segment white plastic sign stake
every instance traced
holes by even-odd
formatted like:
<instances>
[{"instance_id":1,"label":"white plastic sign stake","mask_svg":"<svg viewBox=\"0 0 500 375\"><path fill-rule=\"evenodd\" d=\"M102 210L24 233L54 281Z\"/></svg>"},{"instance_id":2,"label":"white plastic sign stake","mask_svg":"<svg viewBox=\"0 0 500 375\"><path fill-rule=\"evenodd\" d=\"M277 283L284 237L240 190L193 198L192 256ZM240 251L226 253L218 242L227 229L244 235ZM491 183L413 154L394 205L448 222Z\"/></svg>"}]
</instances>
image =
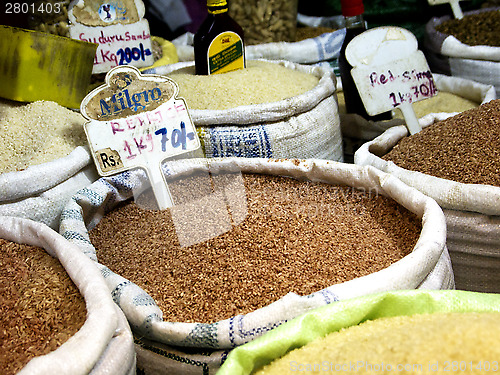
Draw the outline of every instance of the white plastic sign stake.
<instances>
[{"instance_id":1,"label":"white plastic sign stake","mask_svg":"<svg viewBox=\"0 0 500 375\"><path fill-rule=\"evenodd\" d=\"M364 32L353 39L346 48L346 58L353 67L351 73L367 112L371 116L400 107L410 134L418 133L421 129L411 103L429 98L437 94L437 90L430 70L424 55L418 48L418 44L414 35L406 29L395 27L379 27Z\"/></svg>"},{"instance_id":2,"label":"white plastic sign stake","mask_svg":"<svg viewBox=\"0 0 500 375\"><path fill-rule=\"evenodd\" d=\"M459 0L428 0L429 5L437 5L439 4L450 3L454 16L457 19L462 19L463 17L463 13L461 8L459 4Z\"/></svg>"},{"instance_id":3,"label":"white plastic sign stake","mask_svg":"<svg viewBox=\"0 0 500 375\"><path fill-rule=\"evenodd\" d=\"M108 71L104 84L87 95L82 102L80 110L83 116L90 120L85 125L85 130L96 167L100 175L107 176L133 168L140 167L146 170L151 183L156 200L160 209L172 207L172 199L161 168L161 162L167 158L197 150L200 146L200 142L188 112L184 99L176 97L179 90L177 84L168 78L156 75L142 75L137 68L129 66L120 66Z\"/></svg>"}]
</instances>

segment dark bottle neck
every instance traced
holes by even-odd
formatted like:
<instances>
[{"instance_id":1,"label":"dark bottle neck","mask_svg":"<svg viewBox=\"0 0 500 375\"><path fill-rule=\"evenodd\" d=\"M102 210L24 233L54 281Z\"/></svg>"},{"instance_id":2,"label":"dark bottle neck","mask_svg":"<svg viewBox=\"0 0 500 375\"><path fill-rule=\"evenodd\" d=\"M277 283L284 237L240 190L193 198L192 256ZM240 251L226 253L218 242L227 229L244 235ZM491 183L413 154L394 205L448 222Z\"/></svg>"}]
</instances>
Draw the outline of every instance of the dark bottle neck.
<instances>
[{"instance_id":1,"label":"dark bottle neck","mask_svg":"<svg viewBox=\"0 0 500 375\"><path fill-rule=\"evenodd\" d=\"M362 14L359 15L346 17L345 18L345 23L346 29L366 29L366 22L365 22Z\"/></svg>"}]
</instances>

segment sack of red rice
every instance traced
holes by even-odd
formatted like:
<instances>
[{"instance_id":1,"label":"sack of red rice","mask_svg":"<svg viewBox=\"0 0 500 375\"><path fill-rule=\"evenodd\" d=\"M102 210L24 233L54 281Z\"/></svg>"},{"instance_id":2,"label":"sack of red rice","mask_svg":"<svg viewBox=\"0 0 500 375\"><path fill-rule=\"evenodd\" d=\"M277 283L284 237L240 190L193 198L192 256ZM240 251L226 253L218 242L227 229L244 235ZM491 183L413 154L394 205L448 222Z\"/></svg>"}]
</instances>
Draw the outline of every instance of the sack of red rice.
<instances>
[{"instance_id":1,"label":"sack of red rice","mask_svg":"<svg viewBox=\"0 0 500 375\"><path fill-rule=\"evenodd\" d=\"M343 301L310 311L259 338L232 351L217 375L281 374L296 372L344 372L366 374L377 372L432 373L453 372L475 374L498 370L499 343L500 296L496 294L487 294L462 291L394 291L365 296Z\"/></svg>"},{"instance_id":2,"label":"sack of red rice","mask_svg":"<svg viewBox=\"0 0 500 375\"><path fill-rule=\"evenodd\" d=\"M465 12L463 19L452 19L451 16L437 17L432 18L426 25L424 45L429 66L433 72L464 78L494 86L498 97L500 93L500 8L494 7Z\"/></svg>"},{"instance_id":3,"label":"sack of red rice","mask_svg":"<svg viewBox=\"0 0 500 375\"><path fill-rule=\"evenodd\" d=\"M3 101L0 105L0 127L2 131L0 159L0 215L16 216L42 222L54 229L58 229L60 214L67 200L77 191L95 181L98 177L88 148L83 126L85 119L77 112L68 109L50 101L41 101L25 104Z\"/></svg>"},{"instance_id":4,"label":"sack of red rice","mask_svg":"<svg viewBox=\"0 0 500 375\"><path fill-rule=\"evenodd\" d=\"M215 371L229 350L253 339L310 309L337 301L380 291L403 289L445 289L454 287L451 265L445 244L446 231L443 214L436 202L388 175L371 168L321 160L276 160L257 158L223 158L165 163L163 169L173 196L182 196L199 202L193 213L178 220L179 211L189 204L179 204L168 210L159 211L143 208L139 198L134 201L134 191L144 190L148 178L141 169L101 179L76 194L63 211L60 228L61 234L97 262L116 301L125 313L138 339L138 368L150 371L163 367L162 361L178 367L177 373ZM184 225L207 229L220 212L231 213L226 231L197 243L182 246L180 234ZM214 178L226 170L240 170L243 187ZM202 172L211 177L205 185L217 187L204 192L197 179ZM204 203L221 194L222 210Z\"/></svg>"},{"instance_id":5,"label":"sack of red rice","mask_svg":"<svg viewBox=\"0 0 500 375\"><path fill-rule=\"evenodd\" d=\"M433 116L440 119L451 116L469 109L477 107L481 104L497 98L495 88L490 84L485 84L462 78L448 76L437 73L432 73L438 92L436 96L411 104L418 119L427 116ZM400 110L396 108L392 113L393 119L385 121L368 121L360 116L346 113L343 93L340 87L337 94L340 115L341 127L344 143L344 160L352 162L355 151L364 143L375 138L391 127L404 124L404 118Z\"/></svg>"},{"instance_id":6,"label":"sack of red rice","mask_svg":"<svg viewBox=\"0 0 500 375\"><path fill-rule=\"evenodd\" d=\"M342 161L343 154L338 109L335 93L336 85L335 75L328 68L306 66L289 62L254 60L247 62L247 68L223 74L200 76L194 74L194 63L181 63L168 65L146 71L150 73L165 75L177 82L180 88L179 95L185 99L203 147L206 157L233 157L294 158L315 158Z\"/></svg>"},{"instance_id":7,"label":"sack of red rice","mask_svg":"<svg viewBox=\"0 0 500 375\"><path fill-rule=\"evenodd\" d=\"M391 128L375 139L363 145L355 154L355 164L373 166L396 177L434 199L443 208L447 223L447 245L451 256L457 289L462 289L481 292L500 292L499 270L500 266L500 173L500 142L500 100L496 99L475 108L445 119L438 119L433 116L421 118L422 131L409 137L405 126Z\"/></svg>"},{"instance_id":8,"label":"sack of red rice","mask_svg":"<svg viewBox=\"0 0 500 375\"><path fill-rule=\"evenodd\" d=\"M2 302L0 306L2 349L0 353L0 366L4 375L17 374L65 374L69 375L86 374L115 374L131 375L136 373L136 360L131 331L125 316L113 301L103 277L93 262L81 253L79 249L45 224L22 218L2 216L0 220L0 295Z\"/></svg>"}]
</instances>

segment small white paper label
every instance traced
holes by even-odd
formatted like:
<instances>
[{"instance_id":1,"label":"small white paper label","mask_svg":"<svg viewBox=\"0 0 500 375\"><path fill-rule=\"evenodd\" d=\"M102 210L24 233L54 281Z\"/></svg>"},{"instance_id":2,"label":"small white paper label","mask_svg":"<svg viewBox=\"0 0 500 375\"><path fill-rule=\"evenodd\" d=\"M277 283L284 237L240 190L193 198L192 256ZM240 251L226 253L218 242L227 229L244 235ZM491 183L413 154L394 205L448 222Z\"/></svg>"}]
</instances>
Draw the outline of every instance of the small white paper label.
<instances>
[{"instance_id":1,"label":"small white paper label","mask_svg":"<svg viewBox=\"0 0 500 375\"><path fill-rule=\"evenodd\" d=\"M404 29L396 27L381 27L366 31L353 39L346 48L346 57L353 68L351 72L361 98L368 114L373 116L400 106L411 134L419 131L420 127L411 106L412 103L429 98L437 94L437 90L433 77L423 53L417 49L417 41L413 34Z\"/></svg>"},{"instance_id":2,"label":"small white paper label","mask_svg":"<svg viewBox=\"0 0 500 375\"><path fill-rule=\"evenodd\" d=\"M71 27L70 34L73 39L99 44L95 55L93 73L101 73L109 71L113 67L121 65L131 65L139 67L151 66L154 62L149 26L147 20L143 20L134 24L128 25L117 24L104 27L92 27L78 24Z\"/></svg>"},{"instance_id":3,"label":"small white paper label","mask_svg":"<svg viewBox=\"0 0 500 375\"><path fill-rule=\"evenodd\" d=\"M405 59L397 60L387 64L377 66L359 67L352 70L352 74L355 81L368 114L373 115L381 113L399 106L405 103L413 103L434 96L437 92L432 74L427 64L424 54L420 51L416 51Z\"/></svg>"},{"instance_id":4,"label":"small white paper label","mask_svg":"<svg viewBox=\"0 0 500 375\"><path fill-rule=\"evenodd\" d=\"M126 66L113 68L106 76L106 84L94 90L81 103L81 113L90 120L84 126L92 153L99 175L106 176L137 167L143 168L148 172L156 198L161 209L173 206L161 168L161 162L168 158L200 149L200 142L183 98L175 98L178 91L178 85L168 78L154 75L143 75L135 68Z\"/></svg>"},{"instance_id":5,"label":"small white paper label","mask_svg":"<svg viewBox=\"0 0 500 375\"><path fill-rule=\"evenodd\" d=\"M70 21L69 33L71 38L98 44L94 61L93 74L108 72L111 68L121 65L132 65L138 67L151 66L154 62L149 25L148 21L144 18L145 9L142 0L115 0L108 2L100 0L73 0L68 9L68 17Z\"/></svg>"}]
</instances>

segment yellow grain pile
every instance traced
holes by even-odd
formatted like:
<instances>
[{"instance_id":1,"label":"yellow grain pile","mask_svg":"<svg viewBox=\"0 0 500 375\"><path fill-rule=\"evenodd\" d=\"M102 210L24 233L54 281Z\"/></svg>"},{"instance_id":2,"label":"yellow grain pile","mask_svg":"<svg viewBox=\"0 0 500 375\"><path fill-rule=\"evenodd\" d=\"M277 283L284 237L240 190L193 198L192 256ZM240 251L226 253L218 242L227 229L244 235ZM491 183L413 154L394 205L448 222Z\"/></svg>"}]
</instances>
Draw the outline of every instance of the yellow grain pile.
<instances>
[{"instance_id":1,"label":"yellow grain pile","mask_svg":"<svg viewBox=\"0 0 500 375\"><path fill-rule=\"evenodd\" d=\"M430 374L441 373L482 374L500 370L500 313L436 313L419 315L385 318L370 321L332 333L291 352L254 373L261 375L280 374L289 374L298 372L319 373L342 372L347 373L370 374L388 372L411 374Z\"/></svg>"},{"instance_id":2,"label":"yellow grain pile","mask_svg":"<svg viewBox=\"0 0 500 375\"><path fill-rule=\"evenodd\" d=\"M262 61L247 61L247 68L222 74L203 76L194 74L194 67L184 68L170 74L169 77L179 84L180 91L179 95L185 99L190 109L201 109L224 110L243 105L258 104L274 102L301 94L315 87L320 79L314 75L288 68L278 64Z\"/></svg>"},{"instance_id":3,"label":"yellow grain pile","mask_svg":"<svg viewBox=\"0 0 500 375\"><path fill-rule=\"evenodd\" d=\"M82 115L50 101L38 101L26 105L10 104L4 102L0 107L0 173L23 170L32 165L40 164L60 158L69 154L78 146L87 144L86 138L83 128L85 120Z\"/></svg>"}]
</instances>

